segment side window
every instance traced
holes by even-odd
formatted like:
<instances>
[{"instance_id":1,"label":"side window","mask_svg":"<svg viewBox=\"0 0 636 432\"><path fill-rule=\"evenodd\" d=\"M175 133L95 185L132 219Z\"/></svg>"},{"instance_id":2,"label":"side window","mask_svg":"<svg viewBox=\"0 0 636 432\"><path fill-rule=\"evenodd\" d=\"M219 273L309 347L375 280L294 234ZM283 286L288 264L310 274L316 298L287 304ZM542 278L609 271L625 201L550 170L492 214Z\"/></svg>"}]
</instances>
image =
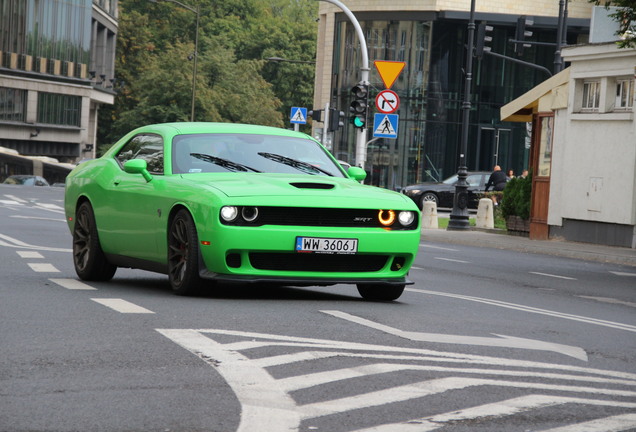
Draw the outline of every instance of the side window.
<instances>
[{"instance_id":1,"label":"side window","mask_svg":"<svg viewBox=\"0 0 636 432\"><path fill-rule=\"evenodd\" d=\"M148 167L148 171L154 174L164 174L164 157L163 140L160 136L152 134L142 134L134 137L123 147L115 157L122 168L125 162L131 159L141 159L146 160Z\"/></svg>"},{"instance_id":2,"label":"side window","mask_svg":"<svg viewBox=\"0 0 636 432\"><path fill-rule=\"evenodd\" d=\"M480 175L469 175L466 180L469 186L472 187L479 187L480 185L481 180L482 176Z\"/></svg>"}]
</instances>

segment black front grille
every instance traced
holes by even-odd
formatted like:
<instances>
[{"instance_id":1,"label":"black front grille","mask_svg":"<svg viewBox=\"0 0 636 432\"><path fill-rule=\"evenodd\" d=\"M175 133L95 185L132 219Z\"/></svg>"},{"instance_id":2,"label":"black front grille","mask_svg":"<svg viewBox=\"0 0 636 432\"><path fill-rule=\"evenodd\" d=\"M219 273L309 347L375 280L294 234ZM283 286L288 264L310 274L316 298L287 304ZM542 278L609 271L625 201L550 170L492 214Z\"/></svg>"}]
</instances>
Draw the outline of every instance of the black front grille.
<instances>
[{"instance_id":1,"label":"black front grille","mask_svg":"<svg viewBox=\"0 0 636 432\"><path fill-rule=\"evenodd\" d=\"M269 225L291 226L296 225L301 226L336 227L365 227L369 228L374 227L387 228L380 223L378 217L379 209L358 209L322 208L279 207L258 207L258 218L252 222L246 222L239 218L229 224L236 225L256 226ZM404 227L397 222L387 229L414 229L417 225L417 221L413 222L412 226Z\"/></svg>"},{"instance_id":2,"label":"black front grille","mask_svg":"<svg viewBox=\"0 0 636 432\"><path fill-rule=\"evenodd\" d=\"M252 266L257 269L262 270L291 271L336 272L372 272L381 270L385 265L389 257L388 255L355 255L304 253L282 253L254 252L249 254L249 259Z\"/></svg>"}]
</instances>

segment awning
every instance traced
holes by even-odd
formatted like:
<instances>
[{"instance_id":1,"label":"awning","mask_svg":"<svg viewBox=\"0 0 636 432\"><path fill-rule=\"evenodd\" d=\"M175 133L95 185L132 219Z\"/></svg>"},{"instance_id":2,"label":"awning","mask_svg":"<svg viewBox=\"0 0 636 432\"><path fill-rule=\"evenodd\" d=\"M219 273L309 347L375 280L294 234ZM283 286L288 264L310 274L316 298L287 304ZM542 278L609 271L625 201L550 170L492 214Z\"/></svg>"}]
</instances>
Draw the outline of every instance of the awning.
<instances>
[{"instance_id":1,"label":"awning","mask_svg":"<svg viewBox=\"0 0 636 432\"><path fill-rule=\"evenodd\" d=\"M537 112L539 104L539 100L556 88L568 83L571 69L567 68L538 85L533 88L521 96L500 108L500 113L501 121L518 122L531 122L533 113Z\"/></svg>"}]
</instances>

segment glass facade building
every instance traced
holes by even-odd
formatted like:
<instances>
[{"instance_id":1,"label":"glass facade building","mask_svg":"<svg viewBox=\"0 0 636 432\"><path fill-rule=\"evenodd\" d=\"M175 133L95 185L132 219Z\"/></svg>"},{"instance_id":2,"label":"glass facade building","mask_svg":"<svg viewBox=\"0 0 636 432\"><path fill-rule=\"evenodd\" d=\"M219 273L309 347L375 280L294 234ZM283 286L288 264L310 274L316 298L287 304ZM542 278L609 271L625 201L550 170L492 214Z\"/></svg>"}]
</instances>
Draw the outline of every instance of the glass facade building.
<instances>
[{"instance_id":1,"label":"glass facade building","mask_svg":"<svg viewBox=\"0 0 636 432\"><path fill-rule=\"evenodd\" d=\"M365 168L369 174L365 183L396 190L408 185L426 181L441 181L457 172L461 137L464 94L468 12L442 12L420 11L407 13L398 11L375 12L354 11L365 35L370 63L370 86L367 149ZM469 171L491 171L495 164L519 173L528 166L530 143L529 127L525 124L499 121L499 108L549 77L554 67L555 47L548 44L556 42L558 17L535 17L531 40L549 45L533 45L517 55L510 40L514 39L518 14L476 13L476 24L484 21L493 27L491 48L493 52L531 63L545 69L521 64L487 55L473 59L473 68L468 149L466 159ZM326 98L330 106L349 114L349 106L353 98L349 90L360 81L360 47L354 27L346 16L336 11L333 16L333 58L329 80L322 83L322 88L330 88L329 94L318 92L314 107L323 105ZM373 114L379 112L375 106L375 96L386 87L373 64L375 60L402 61L407 64L391 88L400 98L397 139L374 138ZM355 164L356 127L348 122L331 137L331 149L338 159ZM588 19L570 18L566 40L571 44L586 38L589 27ZM321 33L328 34L328 22ZM318 69L317 76L327 76Z\"/></svg>"}]
</instances>

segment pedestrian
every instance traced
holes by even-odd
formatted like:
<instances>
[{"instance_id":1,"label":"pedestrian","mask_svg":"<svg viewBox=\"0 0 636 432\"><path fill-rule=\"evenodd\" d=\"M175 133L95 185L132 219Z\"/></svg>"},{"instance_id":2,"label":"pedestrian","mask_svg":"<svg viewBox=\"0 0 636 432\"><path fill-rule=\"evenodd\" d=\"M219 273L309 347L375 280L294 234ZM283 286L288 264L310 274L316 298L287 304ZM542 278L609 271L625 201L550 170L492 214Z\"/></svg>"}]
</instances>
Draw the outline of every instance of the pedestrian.
<instances>
[{"instance_id":1,"label":"pedestrian","mask_svg":"<svg viewBox=\"0 0 636 432\"><path fill-rule=\"evenodd\" d=\"M528 170L526 169L525 168L522 172L522 174L518 177L522 179L523 179L527 178L528 174Z\"/></svg>"},{"instance_id":2,"label":"pedestrian","mask_svg":"<svg viewBox=\"0 0 636 432\"><path fill-rule=\"evenodd\" d=\"M507 178L508 181L514 178L515 178L514 172L515 171L511 169L508 171Z\"/></svg>"},{"instance_id":3,"label":"pedestrian","mask_svg":"<svg viewBox=\"0 0 636 432\"><path fill-rule=\"evenodd\" d=\"M508 180L506 174L502 171L500 165L495 165L486 185L485 189L486 193L492 185L494 191L502 191L505 187ZM498 204L496 195L493 195L491 198L495 206L499 205Z\"/></svg>"}]
</instances>

